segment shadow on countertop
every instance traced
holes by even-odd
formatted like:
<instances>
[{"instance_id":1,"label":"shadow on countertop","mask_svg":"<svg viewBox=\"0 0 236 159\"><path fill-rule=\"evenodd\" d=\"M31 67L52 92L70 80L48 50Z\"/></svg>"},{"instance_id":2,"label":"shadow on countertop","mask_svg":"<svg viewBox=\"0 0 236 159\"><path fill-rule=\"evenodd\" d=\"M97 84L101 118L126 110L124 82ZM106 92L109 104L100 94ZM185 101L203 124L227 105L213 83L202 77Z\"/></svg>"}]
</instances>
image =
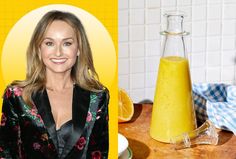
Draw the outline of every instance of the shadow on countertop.
<instances>
[{"instance_id":1,"label":"shadow on countertop","mask_svg":"<svg viewBox=\"0 0 236 159\"><path fill-rule=\"evenodd\" d=\"M233 137L233 133L232 133L228 131L222 130L218 132L219 137L218 135L219 138L218 145L222 145L226 143L228 141Z\"/></svg>"},{"instance_id":2,"label":"shadow on countertop","mask_svg":"<svg viewBox=\"0 0 236 159\"><path fill-rule=\"evenodd\" d=\"M129 143L129 147L130 147L133 154L133 158L131 159L140 159L141 155L143 159L144 159L148 157L150 153L150 149L149 148L146 144L136 140L128 138Z\"/></svg>"}]
</instances>

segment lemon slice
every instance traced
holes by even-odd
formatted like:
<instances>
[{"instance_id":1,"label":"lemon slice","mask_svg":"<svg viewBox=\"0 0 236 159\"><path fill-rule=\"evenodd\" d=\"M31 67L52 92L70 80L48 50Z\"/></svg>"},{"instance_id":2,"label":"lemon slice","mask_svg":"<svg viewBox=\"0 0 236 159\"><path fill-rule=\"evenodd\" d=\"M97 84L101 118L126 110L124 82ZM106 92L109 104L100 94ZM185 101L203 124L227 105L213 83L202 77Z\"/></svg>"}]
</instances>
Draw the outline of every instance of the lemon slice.
<instances>
[{"instance_id":1,"label":"lemon slice","mask_svg":"<svg viewBox=\"0 0 236 159\"><path fill-rule=\"evenodd\" d=\"M118 122L126 122L130 120L131 120L132 117L134 113L134 107L133 103L131 99L128 95L126 91L120 88L119 87L118 97L119 95L118 102Z\"/></svg>"}]
</instances>

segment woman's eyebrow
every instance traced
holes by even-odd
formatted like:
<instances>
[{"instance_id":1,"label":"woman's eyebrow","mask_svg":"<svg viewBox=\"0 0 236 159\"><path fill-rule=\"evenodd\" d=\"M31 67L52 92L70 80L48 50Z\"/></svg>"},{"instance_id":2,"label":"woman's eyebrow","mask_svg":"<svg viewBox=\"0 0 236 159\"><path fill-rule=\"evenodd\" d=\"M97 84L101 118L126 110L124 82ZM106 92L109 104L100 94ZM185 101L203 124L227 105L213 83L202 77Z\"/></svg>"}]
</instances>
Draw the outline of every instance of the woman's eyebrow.
<instances>
[{"instance_id":1,"label":"woman's eyebrow","mask_svg":"<svg viewBox=\"0 0 236 159\"><path fill-rule=\"evenodd\" d=\"M69 38L65 38L62 40L74 40L74 38L72 37L67 37Z\"/></svg>"},{"instance_id":2,"label":"woman's eyebrow","mask_svg":"<svg viewBox=\"0 0 236 159\"><path fill-rule=\"evenodd\" d=\"M72 37L67 37L69 38L64 38L61 40L71 40L69 39L74 40L74 38ZM50 37L46 37L42 40L54 40L54 39Z\"/></svg>"},{"instance_id":3,"label":"woman's eyebrow","mask_svg":"<svg viewBox=\"0 0 236 159\"><path fill-rule=\"evenodd\" d=\"M49 37L45 37L45 38L42 39L44 40L54 40L54 39Z\"/></svg>"}]
</instances>

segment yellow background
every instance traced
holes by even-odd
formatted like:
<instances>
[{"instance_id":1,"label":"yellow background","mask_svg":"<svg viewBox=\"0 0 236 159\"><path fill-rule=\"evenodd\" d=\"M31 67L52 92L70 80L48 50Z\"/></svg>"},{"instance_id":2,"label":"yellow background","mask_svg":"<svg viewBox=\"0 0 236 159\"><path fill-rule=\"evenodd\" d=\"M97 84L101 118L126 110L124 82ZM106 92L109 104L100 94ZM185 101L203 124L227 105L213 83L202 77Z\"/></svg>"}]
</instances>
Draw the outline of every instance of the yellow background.
<instances>
[{"instance_id":1,"label":"yellow background","mask_svg":"<svg viewBox=\"0 0 236 159\"><path fill-rule=\"evenodd\" d=\"M9 32L18 20L31 11L44 6L54 4L65 4L74 6L82 9L88 12L94 16L105 26L111 37L115 46L116 52L116 60L115 77L111 84L110 84L108 88L110 91L110 98L111 96L109 107L109 112L110 118L109 123L110 145L109 158L112 159L117 158L117 109L117 54L117 34L118 36L117 27L117 22L118 20L117 15L118 11L117 0L101 0L97 1L91 0L62 0L58 1L52 0L43 0L45 1L40 0L36 1L30 0L11 0L7 1L0 1L0 51L1 49L0 55L0 59L2 56L2 51L4 42ZM2 73L2 62L0 68L0 94L2 95L5 88L8 83L4 83ZM0 100L0 105L2 105L2 100ZM20 41L20 38L15 39Z\"/></svg>"}]
</instances>

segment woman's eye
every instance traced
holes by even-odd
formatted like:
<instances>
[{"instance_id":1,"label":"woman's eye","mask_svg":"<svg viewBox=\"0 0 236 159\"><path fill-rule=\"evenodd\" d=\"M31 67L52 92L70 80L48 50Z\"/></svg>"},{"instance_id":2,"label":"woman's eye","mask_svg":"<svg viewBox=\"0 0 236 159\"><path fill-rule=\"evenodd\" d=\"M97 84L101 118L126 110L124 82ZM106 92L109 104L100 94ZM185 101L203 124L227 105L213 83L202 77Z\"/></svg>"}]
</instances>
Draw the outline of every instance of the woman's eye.
<instances>
[{"instance_id":1,"label":"woman's eye","mask_svg":"<svg viewBox=\"0 0 236 159\"><path fill-rule=\"evenodd\" d=\"M69 46L73 44L70 42L66 42L65 41L64 46Z\"/></svg>"},{"instance_id":2,"label":"woman's eye","mask_svg":"<svg viewBox=\"0 0 236 159\"><path fill-rule=\"evenodd\" d=\"M53 46L53 43L51 42L46 42L45 44L48 46Z\"/></svg>"}]
</instances>

